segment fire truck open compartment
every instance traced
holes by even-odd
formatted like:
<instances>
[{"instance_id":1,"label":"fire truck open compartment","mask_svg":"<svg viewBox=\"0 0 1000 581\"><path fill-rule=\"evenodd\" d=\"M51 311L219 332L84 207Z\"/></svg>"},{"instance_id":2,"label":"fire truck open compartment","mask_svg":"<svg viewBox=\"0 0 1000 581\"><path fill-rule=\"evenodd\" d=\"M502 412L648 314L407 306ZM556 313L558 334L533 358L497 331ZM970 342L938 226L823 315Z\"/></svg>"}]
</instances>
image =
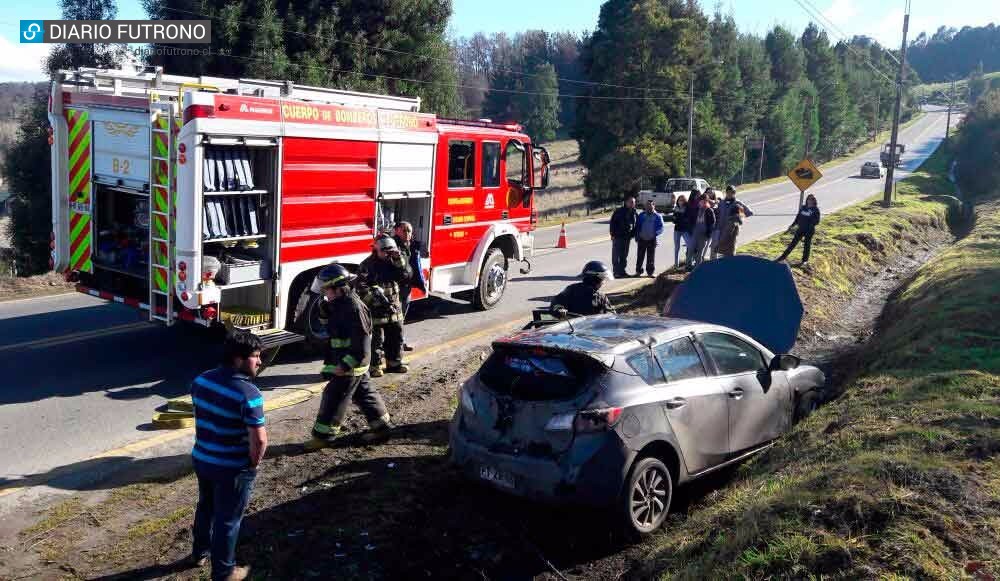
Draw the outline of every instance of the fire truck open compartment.
<instances>
[{"instance_id":1,"label":"fire truck open compartment","mask_svg":"<svg viewBox=\"0 0 1000 581\"><path fill-rule=\"evenodd\" d=\"M95 287L120 295L143 298L148 292L149 262L149 195L145 192L122 187L115 187L98 183L95 188L94 209L96 213L95 236L96 245L93 258L95 270L89 281Z\"/></svg>"},{"instance_id":2,"label":"fire truck open compartment","mask_svg":"<svg viewBox=\"0 0 1000 581\"><path fill-rule=\"evenodd\" d=\"M274 275L277 252L276 230L277 218L276 206L278 149L276 139L240 139L205 135L201 147L202 219L201 238L202 254L206 261L203 277L212 276L212 282L220 287L222 293L219 307L222 313L250 315L241 320L254 322L235 325L243 327L269 327L273 325L274 295Z\"/></svg>"},{"instance_id":3,"label":"fire truck open compartment","mask_svg":"<svg viewBox=\"0 0 1000 581\"><path fill-rule=\"evenodd\" d=\"M432 207L432 198L427 192L413 197L400 197L392 195L379 198L377 206L377 222L380 232L390 232L394 224L403 221L409 222L413 228L413 240L426 252L430 239Z\"/></svg>"}]
</instances>

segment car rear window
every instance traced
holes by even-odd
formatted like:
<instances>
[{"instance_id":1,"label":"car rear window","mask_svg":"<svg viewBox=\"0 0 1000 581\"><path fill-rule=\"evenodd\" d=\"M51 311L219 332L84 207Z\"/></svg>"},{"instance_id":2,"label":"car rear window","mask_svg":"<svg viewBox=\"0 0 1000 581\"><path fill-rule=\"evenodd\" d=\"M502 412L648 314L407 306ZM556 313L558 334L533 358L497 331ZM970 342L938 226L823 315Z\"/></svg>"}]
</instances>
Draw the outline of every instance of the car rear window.
<instances>
[{"instance_id":1,"label":"car rear window","mask_svg":"<svg viewBox=\"0 0 1000 581\"><path fill-rule=\"evenodd\" d=\"M497 348L479 370L479 379L488 388L498 393L524 400L544 400L569 398L578 394L606 371L600 363L586 356L554 353L538 349L517 349Z\"/></svg>"}]
</instances>

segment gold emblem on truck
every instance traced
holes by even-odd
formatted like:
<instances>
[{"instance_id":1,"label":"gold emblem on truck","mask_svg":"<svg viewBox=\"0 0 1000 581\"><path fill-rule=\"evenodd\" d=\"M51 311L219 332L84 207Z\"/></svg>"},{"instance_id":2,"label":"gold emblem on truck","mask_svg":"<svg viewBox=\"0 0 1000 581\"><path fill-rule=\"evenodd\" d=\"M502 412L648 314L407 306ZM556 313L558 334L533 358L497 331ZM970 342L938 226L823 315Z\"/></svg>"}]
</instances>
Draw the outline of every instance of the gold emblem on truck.
<instances>
[{"instance_id":1,"label":"gold emblem on truck","mask_svg":"<svg viewBox=\"0 0 1000 581\"><path fill-rule=\"evenodd\" d=\"M139 130L139 126L132 124L108 121L104 121L103 124L105 129L109 134L117 136L119 135L123 135L129 138L133 138Z\"/></svg>"}]
</instances>

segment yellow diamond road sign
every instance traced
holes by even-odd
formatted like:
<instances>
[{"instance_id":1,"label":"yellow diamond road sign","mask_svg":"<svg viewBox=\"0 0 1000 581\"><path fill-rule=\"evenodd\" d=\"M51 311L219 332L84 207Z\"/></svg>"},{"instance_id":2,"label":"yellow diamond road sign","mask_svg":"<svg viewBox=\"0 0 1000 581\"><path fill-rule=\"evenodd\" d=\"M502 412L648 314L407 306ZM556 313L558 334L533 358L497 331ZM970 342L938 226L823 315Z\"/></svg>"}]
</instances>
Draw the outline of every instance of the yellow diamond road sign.
<instances>
[{"instance_id":1,"label":"yellow diamond road sign","mask_svg":"<svg viewBox=\"0 0 1000 581\"><path fill-rule=\"evenodd\" d=\"M821 178L822 174L816 166L808 159L803 159L800 163L789 172L788 176L794 184L798 187L800 191L805 191Z\"/></svg>"}]
</instances>

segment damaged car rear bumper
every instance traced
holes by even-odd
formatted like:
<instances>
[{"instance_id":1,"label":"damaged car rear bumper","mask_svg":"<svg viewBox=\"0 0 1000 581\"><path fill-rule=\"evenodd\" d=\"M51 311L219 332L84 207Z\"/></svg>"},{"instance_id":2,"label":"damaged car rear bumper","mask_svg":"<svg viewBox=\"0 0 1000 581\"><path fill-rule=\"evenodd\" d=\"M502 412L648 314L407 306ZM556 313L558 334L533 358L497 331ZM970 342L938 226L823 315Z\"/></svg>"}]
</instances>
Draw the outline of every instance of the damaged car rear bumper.
<instances>
[{"instance_id":1,"label":"damaged car rear bumper","mask_svg":"<svg viewBox=\"0 0 1000 581\"><path fill-rule=\"evenodd\" d=\"M451 460L469 480L481 482L498 490L528 499L563 504L582 504L607 507L617 499L633 454L615 433L603 434L599 441L589 446L576 445L562 454L550 457L533 456L522 452L517 454L496 451L470 441L453 427L451 437Z\"/></svg>"}]
</instances>

